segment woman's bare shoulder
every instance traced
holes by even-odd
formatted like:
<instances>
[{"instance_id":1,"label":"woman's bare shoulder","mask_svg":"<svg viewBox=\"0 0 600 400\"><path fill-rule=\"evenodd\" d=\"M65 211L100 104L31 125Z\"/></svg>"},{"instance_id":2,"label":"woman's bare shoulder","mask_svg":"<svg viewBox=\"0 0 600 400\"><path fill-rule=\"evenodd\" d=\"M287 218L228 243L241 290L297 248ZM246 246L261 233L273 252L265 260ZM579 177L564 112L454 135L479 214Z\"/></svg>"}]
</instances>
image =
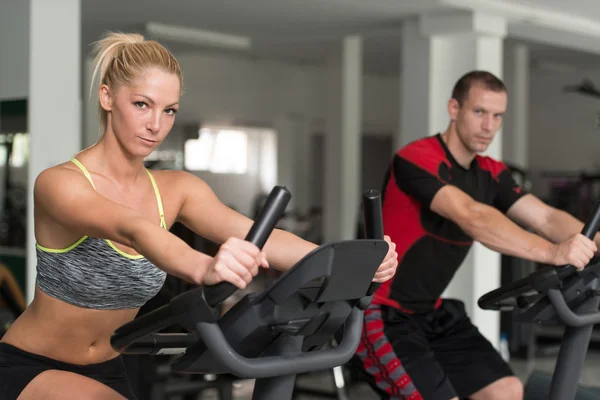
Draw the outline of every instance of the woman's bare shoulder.
<instances>
[{"instance_id":1,"label":"woman's bare shoulder","mask_svg":"<svg viewBox=\"0 0 600 400\"><path fill-rule=\"evenodd\" d=\"M190 172L183 170L150 170L153 176L159 185L163 185L174 188L184 188L191 184L205 183L202 179Z\"/></svg>"}]
</instances>

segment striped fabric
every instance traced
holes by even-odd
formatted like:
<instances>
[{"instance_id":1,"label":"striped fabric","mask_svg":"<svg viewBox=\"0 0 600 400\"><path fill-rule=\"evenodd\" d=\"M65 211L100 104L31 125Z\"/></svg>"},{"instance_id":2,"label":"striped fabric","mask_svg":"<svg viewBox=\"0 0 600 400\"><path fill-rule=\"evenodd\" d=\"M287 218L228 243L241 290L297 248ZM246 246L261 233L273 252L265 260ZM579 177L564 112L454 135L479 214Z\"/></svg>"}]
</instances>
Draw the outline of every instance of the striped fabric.
<instances>
[{"instance_id":1,"label":"striped fabric","mask_svg":"<svg viewBox=\"0 0 600 400\"><path fill-rule=\"evenodd\" d=\"M37 266L36 284L45 293L52 297L80 307L103 310L139 308L160 291L166 279L166 272L160 269L142 255L129 254L121 250L109 240L91 237L85 235L69 247L62 249L47 248L36 242ZM160 220L160 226L167 230L160 191L150 171L146 170L155 193ZM89 172L79 160L73 157L72 162L79 167L94 189L96 188Z\"/></svg>"},{"instance_id":2,"label":"striped fabric","mask_svg":"<svg viewBox=\"0 0 600 400\"><path fill-rule=\"evenodd\" d=\"M80 307L100 310L138 308L158 293L165 282L167 274L141 255L130 255L120 251L109 241L97 238L87 237L80 243L67 251L49 251L37 246L37 285L42 291L50 296Z\"/></svg>"},{"instance_id":3,"label":"striped fabric","mask_svg":"<svg viewBox=\"0 0 600 400\"><path fill-rule=\"evenodd\" d=\"M356 354L361 361L364 369L375 381L378 388L389 395L391 400L423 400L421 395L414 385L393 349L390 343L384 333L384 326L381 309L376 305L371 305L371 307L365 311L362 338L357 350Z\"/></svg>"}]
</instances>

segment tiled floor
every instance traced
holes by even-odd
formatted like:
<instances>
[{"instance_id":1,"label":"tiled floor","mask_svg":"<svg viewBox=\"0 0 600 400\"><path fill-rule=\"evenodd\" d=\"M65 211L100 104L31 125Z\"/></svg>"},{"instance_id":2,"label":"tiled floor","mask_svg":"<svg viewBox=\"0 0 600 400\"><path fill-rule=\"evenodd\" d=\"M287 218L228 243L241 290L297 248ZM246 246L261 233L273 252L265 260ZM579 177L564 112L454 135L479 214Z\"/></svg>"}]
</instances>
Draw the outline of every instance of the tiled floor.
<instances>
[{"instance_id":1,"label":"tiled floor","mask_svg":"<svg viewBox=\"0 0 600 400\"><path fill-rule=\"evenodd\" d=\"M512 360L511 365L518 376L525 381L531 372L535 370L552 373L555 365L556 357L543 357L529 363L521 360ZM586 359L584 370L580 382L582 385L600 386L600 351L596 351L591 350ZM333 391L334 386L332 375L327 371L322 371L311 374L300 376L297 382L303 386L325 390ZM376 400L377 398L368 386L363 384L359 384L352 387L348 392L348 400L367 400L371 399ZM236 385L234 392L234 398L237 400L250 400L253 386L253 381L243 381ZM219 400L217 395L208 391L198 398L204 400ZM324 399L324 397L320 397L308 395L299 395L294 398L297 400L320 399Z\"/></svg>"}]
</instances>

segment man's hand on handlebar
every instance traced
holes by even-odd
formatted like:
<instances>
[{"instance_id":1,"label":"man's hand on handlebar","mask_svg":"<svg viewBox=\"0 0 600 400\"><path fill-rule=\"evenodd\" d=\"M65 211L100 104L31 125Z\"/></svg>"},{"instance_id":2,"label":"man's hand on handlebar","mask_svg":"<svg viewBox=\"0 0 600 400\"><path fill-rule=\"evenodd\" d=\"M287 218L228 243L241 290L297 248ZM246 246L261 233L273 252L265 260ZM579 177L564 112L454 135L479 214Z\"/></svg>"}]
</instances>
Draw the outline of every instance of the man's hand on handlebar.
<instances>
[{"instance_id":1,"label":"man's hand on handlebar","mask_svg":"<svg viewBox=\"0 0 600 400\"><path fill-rule=\"evenodd\" d=\"M395 252L396 247L395 243L391 241L390 236L384 236L385 241L389 243L389 249L383 261L379 267L374 277L373 282L382 283L390 279L395 275L396 269L398 265L397 253Z\"/></svg>"},{"instance_id":2,"label":"man's hand on handlebar","mask_svg":"<svg viewBox=\"0 0 600 400\"><path fill-rule=\"evenodd\" d=\"M556 244L553 249L553 264L557 266L570 265L581 271L590 261L594 256L598 249L594 241L580 233L571 237L567 240L559 244Z\"/></svg>"},{"instance_id":3,"label":"man's hand on handlebar","mask_svg":"<svg viewBox=\"0 0 600 400\"><path fill-rule=\"evenodd\" d=\"M230 282L239 288L244 289L252 280L257 274L260 266L268 269L268 264L266 254L260 251L258 247L248 241L232 237L221 245L218 252L209 264L202 283L207 286L214 285L222 281Z\"/></svg>"}]
</instances>

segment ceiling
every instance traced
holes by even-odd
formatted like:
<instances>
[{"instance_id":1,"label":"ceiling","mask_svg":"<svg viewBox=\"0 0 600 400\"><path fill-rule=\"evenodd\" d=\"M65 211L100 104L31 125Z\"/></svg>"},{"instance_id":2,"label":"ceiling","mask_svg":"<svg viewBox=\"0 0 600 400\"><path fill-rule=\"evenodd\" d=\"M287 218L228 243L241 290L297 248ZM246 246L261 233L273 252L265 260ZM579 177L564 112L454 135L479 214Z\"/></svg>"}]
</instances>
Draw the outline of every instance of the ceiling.
<instances>
[{"instance_id":1,"label":"ceiling","mask_svg":"<svg viewBox=\"0 0 600 400\"><path fill-rule=\"evenodd\" d=\"M569 22L575 27L580 21L597 25L600 35L600 8L594 0L464 0L237 0L127 0L128 6L123 8L123 0L82 0L82 41L85 46L84 53L89 51L88 44L99 38L104 31L111 30L145 32L145 24L150 21L179 26L243 35L252 38L252 49L239 55L282 60L297 63L322 63L334 43L344 36L358 33L364 37L364 70L371 74L398 75L400 60L400 30L403 19L423 13L476 8L493 11L508 16L513 24L531 24L531 16L543 15L547 17L546 25L554 23L552 18L562 15L572 16L577 19ZM564 60L565 51L549 43L540 44L521 35L517 40L531 43L534 49L533 56L538 57ZM200 50L199 46L163 41L175 52L192 52ZM585 53L581 58L586 65L600 65L600 56ZM518 21L521 15L525 21Z\"/></svg>"},{"instance_id":2,"label":"ceiling","mask_svg":"<svg viewBox=\"0 0 600 400\"><path fill-rule=\"evenodd\" d=\"M233 0L171 0L167 2L163 0L128 0L128 7L123 7L123 0L82 0L82 16L85 24L84 29L85 33L94 33L107 27L134 28L141 26L148 21L158 21L162 23L213 30L236 34L248 35L258 39L277 40L302 40L345 35L350 33L384 28L397 25L402 18L438 6L438 2L433 0L360 0L253 0L249 1Z\"/></svg>"},{"instance_id":3,"label":"ceiling","mask_svg":"<svg viewBox=\"0 0 600 400\"><path fill-rule=\"evenodd\" d=\"M501 0L500 2L509 4L541 8L557 12L570 14L594 20L600 21L600 8L597 0Z\"/></svg>"}]
</instances>

